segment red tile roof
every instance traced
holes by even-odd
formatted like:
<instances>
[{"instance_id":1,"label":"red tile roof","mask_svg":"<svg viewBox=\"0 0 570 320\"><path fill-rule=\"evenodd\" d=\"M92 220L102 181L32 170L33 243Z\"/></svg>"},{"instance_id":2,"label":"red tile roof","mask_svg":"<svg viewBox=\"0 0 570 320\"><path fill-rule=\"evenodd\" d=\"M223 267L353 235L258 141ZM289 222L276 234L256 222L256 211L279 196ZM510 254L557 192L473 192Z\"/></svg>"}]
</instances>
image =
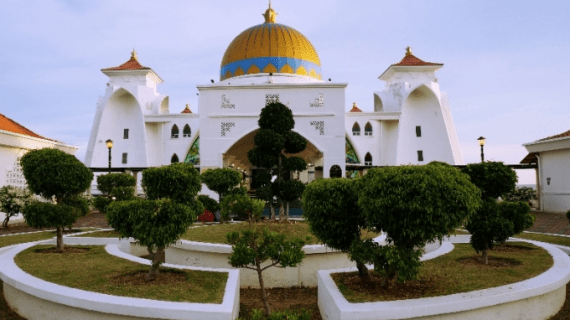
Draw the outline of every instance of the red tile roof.
<instances>
[{"instance_id":1,"label":"red tile roof","mask_svg":"<svg viewBox=\"0 0 570 320\"><path fill-rule=\"evenodd\" d=\"M541 139L537 140L539 141L542 141L554 139L559 138L570 136L570 130L563 132L563 133L551 136Z\"/></svg>"},{"instance_id":2,"label":"red tile roof","mask_svg":"<svg viewBox=\"0 0 570 320\"><path fill-rule=\"evenodd\" d=\"M33 132L21 125L9 118L1 114L0 115L0 130L3 130L15 133L29 136L42 139L51 140L41 136Z\"/></svg>"},{"instance_id":3,"label":"red tile roof","mask_svg":"<svg viewBox=\"0 0 570 320\"><path fill-rule=\"evenodd\" d=\"M418 58L411 54L409 54L404 57L400 62L392 65L393 66L436 66L441 65L443 64L437 63L426 62Z\"/></svg>"},{"instance_id":4,"label":"red tile roof","mask_svg":"<svg viewBox=\"0 0 570 320\"><path fill-rule=\"evenodd\" d=\"M131 57L128 61L117 67L106 68L101 70L146 70L150 69L150 68L143 66L139 63L136 54L137 53L133 50Z\"/></svg>"},{"instance_id":5,"label":"red tile roof","mask_svg":"<svg viewBox=\"0 0 570 320\"><path fill-rule=\"evenodd\" d=\"M352 109L348 112L362 112L362 110L360 110L357 106L355 102L354 101Z\"/></svg>"},{"instance_id":6,"label":"red tile roof","mask_svg":"<svg viewBox=\"0 0 570 320\"><path fill-rule=\"evenodd\" d=\"M188 105L187 103L185 109L180 113L192 113L192 111L190 109L189 103Z\"/></svg>"}]
</instances>

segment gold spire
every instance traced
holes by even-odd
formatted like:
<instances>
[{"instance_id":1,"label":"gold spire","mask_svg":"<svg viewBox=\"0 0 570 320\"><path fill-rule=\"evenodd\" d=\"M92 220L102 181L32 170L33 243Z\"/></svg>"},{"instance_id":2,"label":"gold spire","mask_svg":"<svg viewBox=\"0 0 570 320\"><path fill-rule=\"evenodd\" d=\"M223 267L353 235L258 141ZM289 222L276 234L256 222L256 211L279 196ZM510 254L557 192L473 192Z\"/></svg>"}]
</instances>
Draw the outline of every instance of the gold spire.
<instances>
[{"instance_id":1,"label":"gold spire","mask_svg":"<svg viewBox=\"0 0 570 320\"><path fill-rule=\"evenodd\" d=\"M134 48L133 49L133 50L131 54L131 60L135 59L133 60L138 61L137 53L136 52Z\"/></svg>"},{"instance_id":2,"label":"gold spire","mask_svg":"<svg viewBox=\"0 0 570 320\"><path fill-rule=\"evenodd\" d=\"M271 7L271 0L269 0L269 7L264 14L262 14L265 18L265 23L275 23L277 14Z\"/></svg>"},{"instance_id":3,"label":"gold spire","mask_svg":"<svg viewBox=\"0 0 570 320\"><path fill-rule=\"evenodd\" d=\"M412 55L412 49L409 45L407 48L406 46L406 56Z\"/></svg>"}]
</instances>

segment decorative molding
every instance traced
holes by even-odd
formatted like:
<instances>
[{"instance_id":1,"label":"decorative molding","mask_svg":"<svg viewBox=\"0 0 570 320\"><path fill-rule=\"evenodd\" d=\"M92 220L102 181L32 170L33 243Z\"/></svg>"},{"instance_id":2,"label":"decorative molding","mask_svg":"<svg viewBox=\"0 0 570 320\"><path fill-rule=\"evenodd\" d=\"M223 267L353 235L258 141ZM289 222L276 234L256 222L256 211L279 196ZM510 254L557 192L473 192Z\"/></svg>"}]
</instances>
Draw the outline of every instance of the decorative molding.
<instances>
[{"instance_id":1,"label":"decorative molding","mask_svg":"<svg viewBox=\"0 0 570 320\"><path fill-rule=\"evenodd\" d=\"M221 108L235 108L235 104L231 104L230 100L226 98L226 96L225 94L221 96Z\"/></svg>"},{"instance_id":2,"label":"decorative molding","mask_svg":"<svg viewBox=\"0 0 570 320\"><path fill-rule=\"evenodd\" d=\"M226 136L226 132L230 132L231 128L234 127L235 127L235 122L222 122L221 125L221 136L224 137Z\"/></svg>"},{"instance_id":3,"label":"decorative molding","mask_svg":"<svg viewBox=\"0 0 570 320\"><path fill-rule=\"evenodd\" d=\"M266 94L265 97L266 101L266 105L270 104L271 103L280 102L279 99L279 94Z\"/></svg>"},{"instance_id":4,"label":"decorative molding","mask_svg":"<svg viewBox=\"0 0 570 320\"><path fill-rule=\"evenodd\" d=\"M312 121L311 120L310 125L315 127L316 128L314 129L319 131L319 135L324 135L324 121Z\"/></svg>"},{"instance_id":5,"label":"decorative molding","mask_svg":"<svg viewBox=\"0 0 570 320\"><path fill-rule=\"evenodd\" d=\"M319 93L319 97L315 99L316 100L312 103L310 103L310 107L323 107L324 105L323 93Z\"/></svg>"}]
</instances>

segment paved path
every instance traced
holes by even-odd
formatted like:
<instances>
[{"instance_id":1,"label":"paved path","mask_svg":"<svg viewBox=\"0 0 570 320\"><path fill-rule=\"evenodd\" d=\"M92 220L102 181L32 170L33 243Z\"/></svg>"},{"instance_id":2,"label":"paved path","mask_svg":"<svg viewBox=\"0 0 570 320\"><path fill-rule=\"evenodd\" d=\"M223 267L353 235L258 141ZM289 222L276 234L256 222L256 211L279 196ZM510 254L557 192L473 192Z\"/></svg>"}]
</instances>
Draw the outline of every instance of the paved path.
<instances>
[{"instance_id":1,"label":"paved path","mask_svg":"<svg viewBox=\"0 0 570 320\"><path fill-rule=\"evenodd\" d=\"M534 232L547 233L570 235L570 224L565 214L560 213L539 212L537 211L532 213L534 213L536 217L536 220L532 228L525 230Z\"/></svg>"}]
</instances>

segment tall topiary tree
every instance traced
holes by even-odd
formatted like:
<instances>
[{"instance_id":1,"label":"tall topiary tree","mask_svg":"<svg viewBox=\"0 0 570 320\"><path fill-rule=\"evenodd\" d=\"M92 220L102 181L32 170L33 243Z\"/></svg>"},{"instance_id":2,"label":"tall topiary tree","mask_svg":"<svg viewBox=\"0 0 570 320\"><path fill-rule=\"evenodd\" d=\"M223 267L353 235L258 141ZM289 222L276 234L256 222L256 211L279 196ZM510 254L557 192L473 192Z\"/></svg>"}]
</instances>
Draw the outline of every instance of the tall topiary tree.
<instances>
[{"instance_id":1,"label":"tall topiary tree","mask_svg":"<svg viewBox=\"0 0 570 320\"><path fill-rule=\"evenodd\" d=\"M246 195L246 189L239 186L242 179L242 174L239 172L229 168L217 168L215 169L209 169L202 173L200 177L202 182L211 190L218 193L220 205L222 203L225 196L232 194ZM227 221L228 217L223 215L222 215L220 220Z\"/></svg>"},{"instance_id":2,"label":"tall topiary tree","mask_svg":"<svg viewBox=\"0 0 570 320\"><path fill-rule=\"evenodd\" d=\"M254 138L255 147L248 152L248 158L251 163L259 168L264 168L270 174L275 169L277 177L271 187L273 195L277 197L280 203L279 215L283 218L284 214L283 203L280 190L281 183L285 180L290 180L290 171L306 171L307 164L302 158L286 155L300 152L306 149L307 141L301 135L293 131L295 123L292 112L289 108L278 102L274 102L269 104L261 110L260 118L258 122L260 129ZM268 187L271 183L266 179L272 175L268 174L262 183ZM271 209L271 219L276 219L273 211Z\"/></svg>"},{"instance_id":3,"label":"tall topiary tree","mask_svg":"<svg viewBox=\"0 0 570 320\"><path fill-rule=\"evenodd\" d=\"M27 206L23 212L26 220L30 226L39 228L48 227L55 227L57 231L57 241L56 252L63 252L64 248L63 239L63 228L75 222L82 210L64 204L64 199L75 197L86 190L90 186L94 174L74 156L56 149L40 149L30 151L21 158L21 164L29 189L33 192L49 200L55 198L56 204L47 203L43 204L38 203ZM58 206L52 209L51 206Z\"/></svg>"},{"instance_id":4,"label":"tall topiary tree","mask_svg":"<svg viewBox=\"0 0 570 320\"><path fill-rule=\"evenodd\" d=\"M302 205L303 211L303 215L309 224L312 233L329 247L349 254L352 243L361 241L361 233L366 227L366 222L357 205L358 199L358 194L355 185L356 180L340 179L319 179L308 184L303 194L303 200ZM364 261L359 260L352 256L351 257L356 263L360 277L364 279L369 279L369 274Z\"/></svg>"},{"instance_id":5,"label":"tall topiary tree","mask_svg":"<svg viewBox=\"0 0 570 320\"><path fill-rule=\"evenodd\" d=\"M369 228L380 230L386 233L386 240L391 246L369 250L375 254L371 258L374 263L375 271L388 277L390 281L414 279L417 275L421 253L419 249L424 247L425 243L439 240L453 232L459 226L480 206L479 190L470 182L468 176L448 165L440 163L433 163L423 166L406 166L372 169L358 181L359 196L358 205L363 214Z\"/></svg>"},{"instance_id":6,"label":"tall topiary tree","mask_svg":"<svg viewBox=\"0 0 570 320\"><path fill-rule=\"evenodd\" d=\"M120 233L122 237L131 237L139 241L141 245L146 246L153 261L146 281L154 280L158 274L164 252L168 245L175 243L180 237L195 220L197 215L203 212L204 208L200 202L195 200L196 194L201 190L201 185L198 172L191 164L177 163L168 166L156 168L150 168L143 171L142 185L147 195L147 199L114 202L108 206L107 218L111 226Z\"/></svg>"},{"instance_id":7,"label":"tall topiary tree","mask_svg":"<svg viewBox=\"0 0 570 320\"><path fill-rule=\"evenodd\" d=\"M497 198L508 195L513 193L515 189L517 180L516 172L501 162L481 162L483 163L470 164L462 171L470 176L471 181L482 191L482 198L485 203L471 218L466 226L467 230L472 234L470 242L475 250L482 253L483 258L486 265L488 262L488 250L493 248L495 242L505 242L509 237L519 233L533 225L535 217L530 214L530 208L527 203L519 202L504 202L497 205Z\"/></svg>"}]
</instances>

